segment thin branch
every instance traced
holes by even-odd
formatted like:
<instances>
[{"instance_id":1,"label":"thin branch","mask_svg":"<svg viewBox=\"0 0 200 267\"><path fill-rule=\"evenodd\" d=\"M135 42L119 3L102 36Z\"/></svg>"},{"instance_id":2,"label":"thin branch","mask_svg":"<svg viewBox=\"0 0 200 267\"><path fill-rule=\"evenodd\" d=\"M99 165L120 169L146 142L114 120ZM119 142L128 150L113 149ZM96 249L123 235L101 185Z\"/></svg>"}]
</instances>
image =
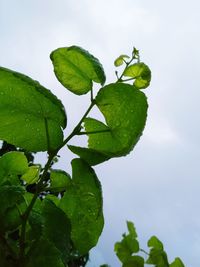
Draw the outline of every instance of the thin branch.
<instances>
[{"instance_id":1,"label":"thin branch","mask_svg":"<svg viewBox=\"0 0 200 267\"><path fill-rule=\"evenodd\" d=\"M81 125L84 120L90 111L96 103L95 100L93 100L85 113L77 125L74 129L58 148L50 153L49 151L49 157L47 162L44 168L44 170L40 179L37 185L36 192L33 197L31 201L23 215L21 216L22 218L21 233L19 242L20 248L19 255L19 259L23 264L24 260L25 252L26 228L27 222L30 214L39 194L41 193L41 189L45 188L43 183L50 168L52 163L53 158L55 157L60 149L67 144L70 139L74 136L80 133ZM45 127L48 126L45 123ZM48 128L46 128L46 129L48 133ZM48 140L48 135L47 138Z\"/></svg>"},{"instance_id":2,"label":"thin branch","mask_svg":"<svg viewBox=\"0 0 200 267\"><path fill-rule=\"evenodd\" d=\"M104 130L94 131L80 132L76 134L78 135L85 135L94 134L101 133L110 132L110 129L106 129Z\"/></svg>"}]
</instances>

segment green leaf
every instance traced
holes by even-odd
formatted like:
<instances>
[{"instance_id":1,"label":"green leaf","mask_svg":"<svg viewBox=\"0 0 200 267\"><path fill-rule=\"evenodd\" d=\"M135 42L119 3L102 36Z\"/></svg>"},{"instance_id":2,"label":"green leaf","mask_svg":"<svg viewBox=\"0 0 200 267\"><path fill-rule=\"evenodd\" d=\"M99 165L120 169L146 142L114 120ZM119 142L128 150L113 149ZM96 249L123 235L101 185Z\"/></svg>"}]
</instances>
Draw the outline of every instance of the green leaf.
<instances>
[{"instance_id":1,"label":"green leaf","mask_svg":"<svg viewBox=\"0 0 200 267\"><path fill-rule=\"evenodd\" d=\"M59 206L60 202L60 197L59 196L55 196L55 195L50 194L46 196L45 199L47 199L51 201L57 206Z\"/></svg>"},{"instance_id":2,"label":"green leaf","mask_svg":"<svg viewBox=\"0 0 200 267\"><path fill-rule=\"evenodd\" d=\"M67 261L68 256L69 258L70 244L70 239L71 227L70 222L65 213L52 202L52 201L48 200L44 200L43 203L43 211L42 211L44 218L44 236L55 245L57 249L61 252L63 260Z\"/></svg>"},{"instance_id":3,"label":"green leaf","mask_svg":"<svg viewBox=\"0 0 200 267\"><path fill-rule=\"evenodd\" d=\"M91 166L93 166L101 163L109 159L111 158L107 156L102 153L99 152L94 150L95 149L90 149L82 147L72 146L73 145L68 145L68 148L74 153L79 156L83 159Z\"/></svg>"},{"instance_id":4,"label":"green leaf","mask_svg":"<svg viewBox=\"0 0 200 267\"><path fill-rule=\"evenodd\" d=\"M131 77L135 79L134 86L139 89L143 89L149 86L151 78L151 72L148 66L143 63L135 63L135 64L128 66L125 70L123 74L124 76Z\"/></svg>"},{"instance_id":5,"label":"green leaf","mask_svg":"<svg viewBox=\"0 0 200 267\"><path fill-rule=\"evenodd\" d=\"M137 235L136 230L134 225L131 221L127 221L127 226L129 233L133 238L137 238Z\"/></svg>"},{"instance_id":6,"label":"green leaf","mask_svg":"<svg viewBox=\"0 0 200 267\"><path fill-rule=\"evenodd\" d=\"M100 163L113 157L118 157L127 155L134 147L142 134L145 125L147 114L147 106L148 108L146 97L143 92L139 91L129 84L117 83L106 86L100 90L96 98L96 103L98 107L103 114L105 118L107 125L93 118L86 118L84 121L84 125L86 132L100 132L88 134L88 146L89 150L72 146L70 148L71 150L92 165ZM94 154L94 159L91 158Z\"/></svg>"},{"instance_id":7,"label":"green leaf","mask_svg":"<svg viewBox=\"0 0 200 267\"><path fill-rule=\"evenodd\" d=\"M23 152L12 151L5 154L1 157L0 158L0 184L2 184L10 181L11 184L18 184L19 182L19 178L16 176L24 174L27 171L28 167L28 162Z\"/></svg>"},{"instance_id":8,"label":"green leaf","mask_svg":"<svg viewBox=\"0 0 200 267\"><path fill-rule=\"evenodd\" d=\"M155 264L155 267L169 267L169 265L167 255L165 251L164 250L162 242L155 236L153 236L149 239L148 243L148 247L151 247L150 254L149 252L149 257L146 262L148 264Z\"/></svg>"},{"instance_id":9,"label":"green leaf","mask_svg":"<svg viewBox=\"0 0 200 267\"><path fill-rule=\"evenodd\" d=\"M25 192L24 188L20 187L22 186L8 185L4 185L0 187L0 200L1 198L0 207L0 216L4 214L5 211L9 208L13 207L17 204L18 204L24 200L23 196Z\"/></svg>"},{"instance_id":10,"label":"green leaf","mask_svg":"<svg viewBox=\"0 0 200 267\"><path fill-rule=\"evenodd\" d=\"M84 120L86 131L93 131L109 129L111 132L102 132L98 134L93 134L89 135L88 146L92 149L96 150L110 157L114 157L123 156L127 155L133 148L138 141L141 135L145 125L147 113L147 105L146 96L141 92L137 90L132 86L127 84L118 83L106 86L100 90L96 98L96 102L98 107L103 114L105 118L107 125L93 119L88 119Z\"/></svg>"},{"instance_id":11,"label":"green leaf","mask_svg":"<svg viewBox=\"0 0 200 267\"><path fill-rule=\"evenodd\" d=\"M50 175L51 187L50 191L55 192L65 191L70 184L71 182L71 178L69 174L61 170L52 170Z\"/></svg>"},{"instance_id":12,"label":"green leaf","mask_svg":"<svg viewBox=\"0 0 200 267\"><path fill-rule=\"evenodd\" d=\"M76 249L83 255L87 253L93 246L95 246L102 231L104 222L103 218L102 207L102 197L101 186L95 173L91 167L87 163L80 159L76 159L72 161L73 178L72 176L72 184L65 193L60 202L60 208L65 212L71 223L72 229L71 237Z\"/></svg>"},{"instance_id":13,"label":"green leaf","mask_svg":"<svg viewBox=\"0 0 200 267\"><path fill-rule=\"evenodd\" d=\"M125 62L123 61L127 58L128 60L129 56L125 55L120 55L114 62L114 64L116 67L120 66Z\"/></svg>"},{"instance_id":14,"label":"green leaf","mask_svg":"<svg viewBox=\"0 0 200 267\"><path fill-rule=\"evenodd\" d=\"M152 248L163 250L163 245L161 241L155 236L153 236L149 239L148 243L148 247L154 247Z\"/></svg>"},{"instance_id":15,"label":"green leaf","mask_svg":"<svg viewBox=\"0 0 200 267\"><path fill-rule=\"evenodd\" d=\"M124 267L144 267L144 259L140 256L132 256L121 266Z\"/></svg>"},{"instance_id":16,"label":"green leaf","mask_svg":"<svg viewBox=\"0 0 200 267\"><path fill-rule=\"evenodd\" d=\"M30 166L27 171L21 178L22 179L28 184L33 184L37 182L39 178L40 170L40 166L34 165L32 166Z\"/></svg>"},{"instance_id":17,"label":"green leaf","mask_svg":"<svg viewBox=\"0 0 200 267\"><path fill-rule=\"evenodd\" d=\"M61 145L63 140L63 135L61 127L66 128L66 117L63 106L59 100L48 90L39 84L39 83L24 75L4 68L0 68L0 104L1 102L0 111L0 139L5 141L18 147L20 147L29 151L45 151L54 149Z\"/></svg>"},{"instance_id":18,"label":"green leaf","mask_svg":"<svg viewBox=\"0 0 200 267\"><path fill-rule=\"evenodd\" d=\"M0 200L1 198L0 207L0 231L10 230L16 227L20 224L21 220L19 212L17 208L17 205L23 202L24 200L23 196L25 192L25 191L21 186L11 185L2 185L4 186L0 186Z\"/></svg>"},{"instance_id":19,"label":"green leaf","mask_svg":"<svg viewBox=\"0 0 200 267\"><path fill-rule=\"evenodd\" d=\"M102 86L105 82L105 76L103 68L98 59L93 56L85 50L77 46L67 47L59 48L52 52L50 56L54 67L54 71L57 78L61 83L65 87L69 90L78 95L84 94L91 90L93 85L92 83L93 81L101 84Z\"/></svg>"},{"instance_id":20,"label":"green leaf","mask_svg":"<svg viewBox=\"0 0 200 267\"><path fill-rule=\"evenodd\" d=\"M173 267L185 267L185 266L181 260L180 258L175 258L175 260L168 266Z\"/></svg>"},{"instance_id":21,"label":"green leaf","mask_svg":"<svg viewBox=\"0 0 200 267\"><path fill-rule=\"evenodd\" d=\"M124 263L131 257L133 253L137 253L139 250L139 244L137 240L131 235L124 235L122 241L115 244L115 251L117 256L123 264Z\"/></svg>"},{"instance_id":22,"label":"green leaf","mask_svg":"<svg viewBox=\"0 0 200 267\"><path fill-rule=\"evenodd\" d=\"M44 218L41 214L41 209L39 210L32 210L29 217L28 221L30 226L28 230L27 229L26 238L30 243L32 243L39 240L41 237L43 233L44 223Z\"/></svg>"},{"instance_id":23,"label":"green leaf","mask_svg":"<svg viewBox=\"0 0 200 267\"><path fill-rule=\"evenodd\" d=\"M8 209L7 210L4 214L3 220L1 222L1 228L5 229L4 230L4 231L8 231L15 230L22 222L22 218L18 208L17 205L16 206Z\"/></svg>"},{"instance_id":24,"label":"green leaf","mask_svg":"<svg viewBox=\"0 0 200 267\"><path fill-rule=\"evenodd\" d=\"M35 245L30 251L27 257L27 260L26 267L34 267L38 266L43 267L64 267L64 265L61 258L61 254L57 248L49 241L46 239L41 239L40 241L35 243Z\"/></svg>"}]
</instances>

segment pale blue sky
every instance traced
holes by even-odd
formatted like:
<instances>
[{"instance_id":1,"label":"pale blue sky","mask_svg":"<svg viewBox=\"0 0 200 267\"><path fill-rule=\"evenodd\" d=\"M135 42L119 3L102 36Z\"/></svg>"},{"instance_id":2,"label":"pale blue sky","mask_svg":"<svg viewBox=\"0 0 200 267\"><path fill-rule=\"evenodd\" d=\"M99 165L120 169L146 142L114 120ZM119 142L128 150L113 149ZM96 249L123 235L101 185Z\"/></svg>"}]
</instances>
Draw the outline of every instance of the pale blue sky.
<instances>
[{"instance_id":1,"label":"pale blue sky","mask_svg":"<svg viewBox=\"0 0 200 267\"><path fill-rule=\"evenodd\" d=\"M175 0L162 1L156 0L92 0L73 1L69 0L0 0L0 65L22 72L41 82L45 86L53 91L65 104L69 121L68 132L78 120L81 112L85 110L89 101L88 96L78 97L67 91L60 85L54 76L49 58L49 53L56 48L75 44L83 47L99 58L105 68L108 83L115 79L113 61L119 54L131 52L132 46L136 46L140 51L142 60L149 65L152 71L152 84L146 91L149 102L149 112L147 124L143 136L133 152L128 157L111 160L95 168L102 185L104 195L105 229L93 254L91 266L96 266L100 263L106 262L115 267L121 266L112 252L114 243L121 238L121 234L126 230L125 220L134 220L139 234L139 238L144 247L146 239L155 233L163 242L171 260L176 256L180 256L188 267L200 267L200 203L199 138L200 134L199 115L200 83L199 79L200 45L200 18L199 13L200 5L198 0L185 1ZM68 161L73 155L65 150L60 153L64 156L59 165L69 171L70 166Z\"/></svg>"}]
</instances>

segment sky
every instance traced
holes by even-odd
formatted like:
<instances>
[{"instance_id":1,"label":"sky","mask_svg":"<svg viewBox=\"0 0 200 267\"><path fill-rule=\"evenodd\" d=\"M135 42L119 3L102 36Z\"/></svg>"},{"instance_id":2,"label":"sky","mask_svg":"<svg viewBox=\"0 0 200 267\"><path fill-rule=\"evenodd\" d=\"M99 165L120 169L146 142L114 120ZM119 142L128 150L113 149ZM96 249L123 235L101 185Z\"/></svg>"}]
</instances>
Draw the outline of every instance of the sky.
<instances>
[{"instance_id":1,"label":"sky","mask_svg":"<svg viewBox=\"0 0 200 267\"><path fill-rule=\"evenodd\" d=\"M102 184L104 199L105 228L96 248L92 250L90 267L96 267L100 264L107 263L114 267L121 266L114 253L113 248L115 242L121 239L121 234L126 231L126 219L135 222L142 248L146 248L146 242L151 235L155 235L162 240L170 260L177 256L181 258L187 267L200 267L200 180L199 161L200 155L199 144L200 129L199 116L200 82L199 78L200 46L200 18L199 14L200 4L198 0L183 1L177 0L162 1L158 0L92 0L81 0L77 1L67 0L0 0L0 65L26 74L36 80L49 89L60 98L65 105L68 117L68 127L66 133L76 125L82 113L86 110L89 102L89 96L76 96L66 90L55 78L49 56L50 52L59 47L77 45L83 47L98 58L104 67L108 83L116 80L113 62L120 54L130 54L133 46L140 50L141 59L152 69L152 81L150 87L145 90L148 99L149 107L147 123L143 135L132 153L126 157L113 159L94 168ZM62 156L58 166L70 172L70 161L74 156L65 149L59 154ZM76 138L72 143L81 142Z\"/></svg>"}]
</instances>

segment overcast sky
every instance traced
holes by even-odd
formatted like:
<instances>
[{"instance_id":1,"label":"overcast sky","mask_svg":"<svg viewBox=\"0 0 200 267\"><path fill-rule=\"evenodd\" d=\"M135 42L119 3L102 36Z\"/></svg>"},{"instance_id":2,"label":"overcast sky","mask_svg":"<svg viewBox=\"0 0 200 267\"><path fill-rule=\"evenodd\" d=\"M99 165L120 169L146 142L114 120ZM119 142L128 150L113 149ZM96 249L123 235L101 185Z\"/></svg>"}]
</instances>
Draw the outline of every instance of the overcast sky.
<instances>
[{"instance_id":1,"label":"overcast sky","mask_svg":"<svg viewBox=\"0 0 200 267\"><path fill-rule=\"evenodd\" d=\"M105 227L97 247L93 252L90 266L96 267L103 263L107 263L114 267L121 266L113 253L114 243L121 238L121 234L126 230L126 220L131 220L135 222L141 243L144 248L146 240L153 234L157 235L163 242L171 260L176 256L180 256L187 267L200 267L200 175L199 167L200 152L199 148L200 127L199 120L200 82L199 77L200 69L199 65L200 59L200 18L199 14L200 4L198 0L183 1L177 0L162 1L158 0L81 0L77 1L67 0L0 0L0 65L26 74L37 80L56 94L65 104L68 117L68 132L80 118L80 113L87 109L89 101L89 96L78 97L64 89L55 78L49 56L51 51L62 46L79 45L86 49L99 58L104 67L107 77L107 83L115 80L113 61L119 55L123 53L130 54L133 46L139 49L142 61L149 65L152 71L152 84L145 92L148 96L149 108L147 124L143 135L135 149L129 156L111 160L96 167L95 169L102 184L104 196ZM61 153L63 158L60 162L60 166L68 171L70 167L68 160L74 156L65 150Z\"/></svg>"}]
</instances>

